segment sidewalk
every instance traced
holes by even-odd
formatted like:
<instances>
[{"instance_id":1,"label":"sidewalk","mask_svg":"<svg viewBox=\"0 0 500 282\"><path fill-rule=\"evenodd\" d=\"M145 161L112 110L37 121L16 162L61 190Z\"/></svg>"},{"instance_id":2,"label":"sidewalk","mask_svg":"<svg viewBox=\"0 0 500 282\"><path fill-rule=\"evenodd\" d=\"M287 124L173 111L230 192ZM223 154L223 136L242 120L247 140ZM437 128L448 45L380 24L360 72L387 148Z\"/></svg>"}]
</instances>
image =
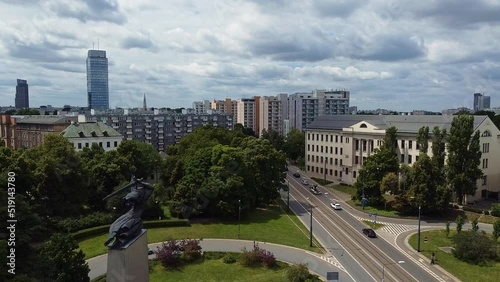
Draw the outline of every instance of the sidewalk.
<instances>
[{"instance_id":1,"label":"sidewalk","mask_svg":"<svg viewBox=\"0 0 500 282\"><path fill-rule=\"evenodd\" d=\"M253 247L255 242L262 248L273 253L277 260L293 264L297 264L304 263L308 265L310 272L318 275L324 280L326 280L326 272L339 272L339 277L341 281L353 281L347 273L337 267L325 257L320 254L314 253L304 250L292 247L270 243L241 240L221 239L203 239L200 243L203 251L237 252L241 252L244 247L250 251ZM90 267L89 277L91 280L106 273L107 265L107 254L86 260ZM149 249L155 251L163 243L155 243L147 245ZM149 259L155 258L155 255L150 255Z\"/></svg>"}]
</instances>

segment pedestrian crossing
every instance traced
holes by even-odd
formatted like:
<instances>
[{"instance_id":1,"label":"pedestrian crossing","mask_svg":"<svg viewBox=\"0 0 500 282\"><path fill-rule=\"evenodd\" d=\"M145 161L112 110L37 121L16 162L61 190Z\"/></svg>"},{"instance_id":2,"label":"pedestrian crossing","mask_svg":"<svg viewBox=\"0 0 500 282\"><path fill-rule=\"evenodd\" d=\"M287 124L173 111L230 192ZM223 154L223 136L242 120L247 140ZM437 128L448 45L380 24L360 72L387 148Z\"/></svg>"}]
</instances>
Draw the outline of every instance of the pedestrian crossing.
<instances>
[{"instance_id":1,"label":"pedestrian crossing","mask_svg":"<svg viewBox=\"0 0 500 282\"><path fill-rule=\"evenodd\" d=\"M347 272L346 270L337 259L333 256L321 256L321 259L328 262L329 263L333 265L341 270L345 272Z\"/></svg>"},{"instance_id":2,"label":"pedestrian crossing","mask_svg":"<svg viewBox=\"0 0 500 282\"><path fill-rule=\"evenodd\" d=\"M379 229L394 235L398 235L405 232L418 229L418 225L413 225L401 224L391 223L380 221L377 220L376 223L384 225ZM367 218L356 216L355 217L360 221L372 221L375 219L371 218ZM427 227L425 226L421 226L421 228Z\"/></svg>"}]
</instances>

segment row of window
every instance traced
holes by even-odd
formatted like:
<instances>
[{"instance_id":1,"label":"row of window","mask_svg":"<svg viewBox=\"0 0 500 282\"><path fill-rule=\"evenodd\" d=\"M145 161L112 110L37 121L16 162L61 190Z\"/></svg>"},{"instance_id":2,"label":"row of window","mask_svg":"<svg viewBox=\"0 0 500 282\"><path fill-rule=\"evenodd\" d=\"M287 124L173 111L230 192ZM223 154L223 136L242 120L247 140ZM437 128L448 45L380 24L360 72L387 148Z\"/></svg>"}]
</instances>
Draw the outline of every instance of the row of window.
<instances>
[{"instance_id":1,"label":"row of window","mask_svg":"<svg viewBox=\"0 0 500 282\"><path fill-rule=\"evenodd\" d=\"M331 176L338 177L342 177L344 170L336 170L323 168L321 167L317 167L308 165L307 167L307 171L310 172L317 173L325 175L328 174ZM355 171L353 171L353 178L356 178L357 176L357 172ZM348 168L345 168L345 175L347 175L350 173L349 172Z\"/></svg>"},{"instance_id":2,"label":"row of window","mask_svg":"<svg viewBox=\"0 0 500 282\"><path fill-rule=\"evenodd\" d=\"M330 154L333 154L333 148L331 145L330 147L326 146L312 145L309 144L307 145L308 151L314 152L318 152L325 153L323 152L328 153L328 148L330 148ZM338 147L335 147L335 155L338 155L339 149ZM343 149L344 148L340 147L340 155L344 154L343 153Z\"/></svg>"},{"instance_id":3,"label":"row of window","mask_svg":"<svg viewBox=\"0 0 500 282\"><path fill-rule=\"evenodd\" d=\"M96 143L96 144L98 143L100 147L103 147L103 142L92 142L90 145L89 142L85 142L85 143L78 142L77 144L77 148L82 150L83 146L89 148L91 144ZM112 142L108 141L106 143L106 148L110 148L111 147L111 143ZM114 148L118 147L118 143L119 142L115 141L113 143L113 148Z\"/></svg>"},{"instance_id":4,"label":"row of window","mask_svg":"<svg viewBox=\"0 0 500 282\"><path fill-rule=\"evenodd\" d=\"M315 133L317 134L311 133L307 133L307 140L315 141L328 142L328 135L330 138L330 142L333 143L334 135L321 134ZM335 143L339 143L339 135L335 135ZM340 143L343 143L344 136L340 136ZM346 142L344 143L349 143L349 139L350 138L346 137Z\"/></svg>"}]
</instances>

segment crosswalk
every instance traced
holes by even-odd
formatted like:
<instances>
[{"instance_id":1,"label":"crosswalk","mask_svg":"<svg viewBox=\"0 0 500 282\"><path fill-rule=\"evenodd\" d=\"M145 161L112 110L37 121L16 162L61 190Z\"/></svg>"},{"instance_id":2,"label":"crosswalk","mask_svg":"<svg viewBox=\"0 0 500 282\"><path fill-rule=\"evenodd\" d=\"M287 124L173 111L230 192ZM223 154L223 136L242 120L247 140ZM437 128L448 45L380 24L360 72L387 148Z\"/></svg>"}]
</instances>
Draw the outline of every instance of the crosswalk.
<instances>
[{"instance_id":1,"label":"crosswalk","mask_svg":"<svg viewBox=\"0 0 500 282\"><path fill-rule=\"evenodd\" d=\"M398 235L405 232L418 229L418 225L414 225L400 224L390 223L381 221L377 221L378 224L382 224L383 226L379 229L384 231L397 236ZM357 216L354 216L360 221L373 221L372 217L369 219ZM424 228L428 226L426 226L421 226L421 228Z\"/></svg>"},{"instance_id":2,"label":"crosswalk","mask_svg":"<svg viewBox=\"0 0 500 282\"><path fill-rule=\"evenodd\" d=\"M333 256L321 256L321 260L322 259L333 265L341 270L345 272L347 272L346 270L337 259Z\"/></svg>"}]
</instances>

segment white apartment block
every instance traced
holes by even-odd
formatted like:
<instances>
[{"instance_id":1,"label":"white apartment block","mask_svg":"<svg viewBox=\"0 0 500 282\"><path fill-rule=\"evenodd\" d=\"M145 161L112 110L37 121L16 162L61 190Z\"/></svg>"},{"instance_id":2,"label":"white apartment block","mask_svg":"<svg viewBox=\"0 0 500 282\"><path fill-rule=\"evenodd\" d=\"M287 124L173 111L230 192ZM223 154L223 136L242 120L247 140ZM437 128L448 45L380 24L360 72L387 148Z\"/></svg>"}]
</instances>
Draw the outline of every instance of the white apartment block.
<instances>
[{"instance_id":1,"label":"white apartment block","mask_svg":"<svg viewBox=\"0 0 500 282\"><path fill-rule=\"evenodd\" d=\"M298 93L290 95L288 101L288 113L291 127L303 131L318 117L324 115L345 115L349 114L349 110L350 92L346 90L315 90L310 93Z\"/></svg>"},{"instance_id":2,"label":"white apartment block","mask_svg":"<svg viewBox=\"0 0 500 282\"><path fill-rule=\"evenodd\" d=\"M197 101L193 102L192 107L194 111L194 114L199 115L203 114L207 114L210 109L211 109L211 105L210 101L206 100L202 101Z\"/></svg>"},{"instance_id":3,"label":"white apartment block","mask_svg":"<svg viewBox=\"0 0 500 282\"><path fill-rule=\"evenodd\" d=\"M257 122L256 113L257 108L256 106L256 102L254 98L250 98L252 99L240 99L237 103L237 107L236 122L241 124L246 128L251 128L258 134Z\"/></svg>"},{"instance_id":4,"label":"white apartment block","mask_svg":"<svg viewBox=\"0 0 500 282\"><path fill-rule=\"evenodd\" d=\"M60 135L66 138L74 144L75 150L80 151L84 148L90 148L94 143L97 144L106 151L114 150L118 148L124 138L119 132L102 122L86 122L85 116L81 115L78 118L78 122L74 122L61 132Z\"/></svg>"},{"instance_id":5,"label":"white apartment block","mask_svg":"<svg viewBox=\"0 0 500 282\"><path fill-rule=\"evenodd\" d=\"M276 131L282 133L283 129L282 102L278 96L274 97L263 96L265 97L260 97L259 102L259 119L260 129L259 136L262 136L262 132L265 130L267 131L271 130Z\"/></svg>"},{"instance_id":6,"label":"white apartment block","mask_svg":"<svg viewBox=\"0 0 500 282\"><path fill-rule=\"evenodd\" d=\"M417 143L418 130L424 126L428 126L431 134L434 126L446 129L448 133L454 116L440 116L436 115L418 116L370 115L340 115L338 116L321 116L312 123L306 131L306 170L309 176L315 177L332 181L338 181L349 184L354 184L359 171L367 157L374 153L374 149L378 148L382 143L387 128L394 126L398 129L398 144L397 153L401 164L411 165L418 160L419 150ZM487 116L474 116L474 131L480 130L480 147L482 151L481 168L484 174L483 178L477 182L478 189L476 195L467 197L467 202L483 198L489 198L500 199L500 137L500 131ZM432 157L432 140L429 140L428 154Z\"/></svg>"}]
</instances>

